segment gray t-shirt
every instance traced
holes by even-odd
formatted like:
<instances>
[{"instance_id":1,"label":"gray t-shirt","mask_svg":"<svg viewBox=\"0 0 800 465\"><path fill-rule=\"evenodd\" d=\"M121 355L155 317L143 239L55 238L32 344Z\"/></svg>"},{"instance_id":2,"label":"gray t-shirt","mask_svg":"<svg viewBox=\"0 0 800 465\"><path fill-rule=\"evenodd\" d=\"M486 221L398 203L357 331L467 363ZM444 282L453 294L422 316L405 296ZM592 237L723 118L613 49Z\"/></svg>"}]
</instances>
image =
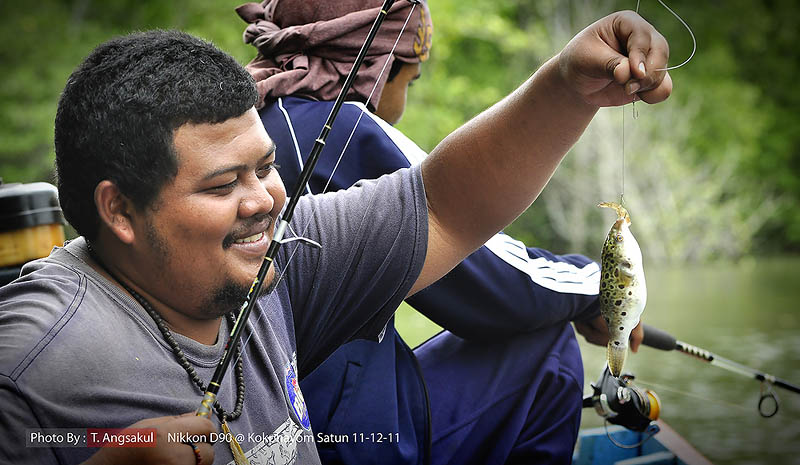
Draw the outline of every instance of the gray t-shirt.
<instances>
[{"instance_id":1,"label":"gray t-shirt","mask_svg":"<svg viewBox=\"0 0 800 465\"><path fill-rule=\"evenodd\" d=\"M424 262L427 240L427 211L420 170L414 167L332 194L301 198L292 223L295 231L306 231L305 235L323 244L322 251L294 243L283 246L275 264L282 271L290 255L296 252L274 292L262 298L249 319L243 358L246 392L242 416L229 424L253 464L319 464L305 405L297 381L342 344L353 338L379 338L386 322L414 283ZM122 428L149 417L180 414L196 410L202 395L177 361L151 318L137 302L86 264L86 242L81 238L24 267L21 278L0 289L0 463L29 464L79 463L98 450L81 443L76 447L31 447L45 441L35 432L49 428ZM207 382L222 354L229 327L223 320L216 345L208 346L175 333L175 338L202 379ZM236 389L232 366L220 390L219 400L224 409L233 411ZM226 442L215 444L216 463L223 464L233 461Z\"/></svg>"}]
</instances>

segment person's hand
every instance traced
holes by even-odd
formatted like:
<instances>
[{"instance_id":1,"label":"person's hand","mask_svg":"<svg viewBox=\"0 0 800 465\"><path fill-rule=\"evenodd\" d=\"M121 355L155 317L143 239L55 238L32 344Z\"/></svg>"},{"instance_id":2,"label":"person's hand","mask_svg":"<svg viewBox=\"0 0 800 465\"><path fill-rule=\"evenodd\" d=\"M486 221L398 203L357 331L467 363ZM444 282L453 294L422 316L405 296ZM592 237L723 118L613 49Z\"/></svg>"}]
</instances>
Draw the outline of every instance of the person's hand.
<instances>
[{"instance_id":1,"label":"person's hand","mask_svg":"<svg viewBox=\"0 0 800 465\"><path fill-rule=\"evenodd\" d=\"M658 31L632 10L612 14L597 21L575 36L558 56L560 73L566 84L586 102L598 106L618 106L640 99L648 103L655 103L665 100L672 92L672 80L666 71L669 49L667 42Z\"/></svg>"},{"instance_id":2,"label":"person's hand","mask_svg":"<svg viewBox=\"0 0 800 465\"><path fill-rule=\"evenodd\" d=\"M199 457L195 455L193 448L189 444L169 440L169 433L185 433L189 435L201 435L207 438L217 429L209 419L197 416L193 413L188 413L183 415L152 418L140 421L127 428L152 428L156 430L156 445L152 447L103 447L82 465L125 465L130 464L143 465L148 464L171 465L211 465L214 460L214 453L213 446L207 442L201 442L193 443L197 449Z\"/></svg>"},{"instance_id":3,"label":"person's hand","mask_svg":"<svg viewBox=\"0 0 800 465\"><path fill-rule=\"evenodd\" d=\"M608 344L609 338L608 326L602 316L600 315L590 320L578 321L574 322L575 327L578 332L583 335L587 342L604 347ZM641 320L632 331L629 340L630 347L632 352L637 353L644 336L644 332Z\"/></svg>"}]
</instances>

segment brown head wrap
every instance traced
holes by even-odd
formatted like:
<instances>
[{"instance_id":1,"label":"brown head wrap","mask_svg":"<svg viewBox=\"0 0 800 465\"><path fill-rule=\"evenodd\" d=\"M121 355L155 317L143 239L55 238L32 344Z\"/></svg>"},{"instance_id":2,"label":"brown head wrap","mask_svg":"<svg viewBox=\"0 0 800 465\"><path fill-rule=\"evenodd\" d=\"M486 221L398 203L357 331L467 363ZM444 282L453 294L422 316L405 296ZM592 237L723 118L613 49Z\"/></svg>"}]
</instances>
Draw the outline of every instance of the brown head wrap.
<instances>
[{"instance_id":1,"label":"brown head wrap","mask_svg":"<svg viewBox=\"0 0 800 465\"><path fill-rule=\"evenodd\" d=\"M260 97L258 108L279 97L293 95L319 100L333 100L337 95L382 5L380 0L266 0L260 3L248 3L237 8L237 13L249 24L244 33L244 41L258 48L258 56L245 67L255 78ZM391 8L371 46L347 97L352 100L366 101L387 59L389 63L380 78L375 93L367 104L372 110L376 108L392 62L396 59L409 63L424 61L428 58L431 43L432 29L428 7L424 2L416 6L412 16L404 28L412 3L405 0L398 0ZM403 28L402 34L393 54L389 56L395 41Z\"/></svg>"}]
</instances>

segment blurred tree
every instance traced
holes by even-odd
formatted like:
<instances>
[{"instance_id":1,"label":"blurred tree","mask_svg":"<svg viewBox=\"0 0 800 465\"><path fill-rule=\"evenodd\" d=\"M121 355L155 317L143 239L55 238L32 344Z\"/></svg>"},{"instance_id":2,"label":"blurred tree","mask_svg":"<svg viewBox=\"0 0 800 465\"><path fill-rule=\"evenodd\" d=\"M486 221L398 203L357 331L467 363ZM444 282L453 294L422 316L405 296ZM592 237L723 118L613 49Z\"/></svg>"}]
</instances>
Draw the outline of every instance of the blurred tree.
<instances>
[{"instance_id":1,"label":"blurred tree","mask_svg":"<svg viewBox=\"0 0 800 465\"><path fill-rule=\"evenodd\" d=\"M244 63L253 53L242 43L241 33L245 25L232 10L238 3L223 4L213 0L197 0L190 2L163 2L151 0L107 0L103 1L79 0L44 0L34 5L19 1L0 2L0 40L4 45L0 50L2 70L0 93L0 176L7 182L53 181L53 122L59 94L72 70L97 44L116 35L148 28L179 28L214 42Z\"/></svg>"},{"instance_id":2,"label":"blurred tree","mask_svg":"<svg viewBox=\"0 0 800 465\"><path fill-rule=\"evenodd\" d=\"M674 75L682 77L682 85L688 84L702 92L679 93L679 99L703 99L699 116L693 125L689 142L699 156L719 159L728 156L719 148L732 141L743 148L735 174L740 190L761 192L782 200L755 239L756 249L800 251L800 172L800 105L800 93L792 91L800 66L800 27L800 3L793 0L738 0L695 2L687 0L671 0L667 3L679 12L692 25L698 40L699 56L684 70L676 70ZM690 49L688 33L659 5L653 0L642 2L640 12L661 30L670 39L673 56L682 61Z\"/></svg>"}]
</instances>

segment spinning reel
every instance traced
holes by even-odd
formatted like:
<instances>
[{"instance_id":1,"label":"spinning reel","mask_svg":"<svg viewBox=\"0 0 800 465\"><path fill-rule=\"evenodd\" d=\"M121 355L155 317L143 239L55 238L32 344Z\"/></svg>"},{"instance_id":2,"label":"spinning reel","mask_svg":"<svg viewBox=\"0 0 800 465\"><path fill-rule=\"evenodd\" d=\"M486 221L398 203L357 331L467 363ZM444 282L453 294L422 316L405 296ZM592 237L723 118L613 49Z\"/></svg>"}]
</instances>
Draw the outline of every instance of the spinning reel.
<instances>
[{"instance_id":1,"label":"spinning reel","mask_svg":"<svg viewBox=\"0 0 800 465\"><path fill-rule=\"evenodd\" d=\"M659 416L662 403L656 393L648 389L643 389L633 384L634 376L630 374L624 373L618 378L613 377L606 366L597 383L592 385L593 392L591 396L587 397L583 401L583 408L593 407L600 416L610 423L622 426L633 431L646 432L651 436L657 433L661 429L655 422ZM630 447L618 444L621 447Z\"/></svg>"}]
</instances>

